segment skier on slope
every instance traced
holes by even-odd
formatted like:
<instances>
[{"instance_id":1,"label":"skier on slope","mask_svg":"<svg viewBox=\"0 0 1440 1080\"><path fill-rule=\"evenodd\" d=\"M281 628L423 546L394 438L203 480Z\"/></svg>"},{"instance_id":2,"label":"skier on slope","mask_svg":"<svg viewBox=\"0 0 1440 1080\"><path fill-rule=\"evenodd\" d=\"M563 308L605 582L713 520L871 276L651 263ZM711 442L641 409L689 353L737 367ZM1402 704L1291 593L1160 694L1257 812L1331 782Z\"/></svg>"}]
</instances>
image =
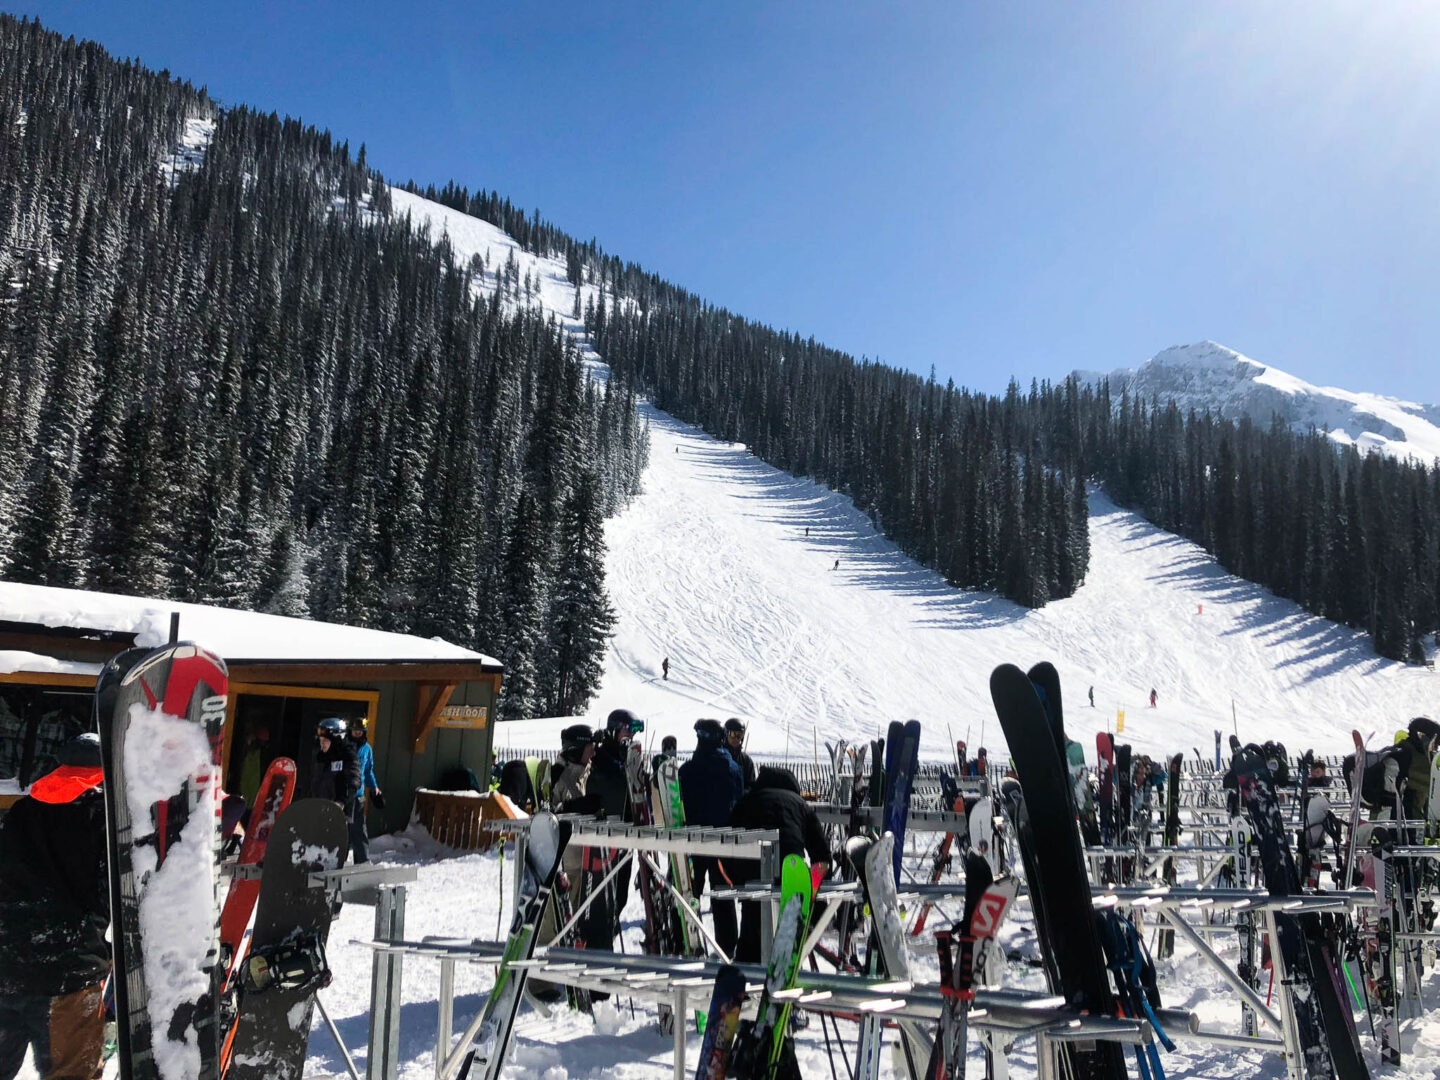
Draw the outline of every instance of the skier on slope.
<instances>
[{"instance_id":1,"label":"skier on slope","mask_svg":"<svg viewBox=\"0 0 1440 1080\"><path fill-rule=\"evenodd\" d=\"M1157 690L1153 686L1150 691L1149 699L1150 707L1154 708L1157 707Z\"/></svg>"},{"instance_id":2,"label":"skier on slope","mask_svg":"<svg viewBox=\"0 0 1440 1080\"><path fill-rule=\"evenodd\" d=\"M60 748L58 767L34 782L28 795L20 799L0 822L0 1033L0 1080L13 1080L21 1068L27 1047L33 1048L35 1070L43 1077L86 1079L100 1075L104 1044L103 985L112 960L105 934L109 919L107 852L99 736L83 734Z\"/></svg>"},{"instance_id":3,"label":"skier on slope","mask_svg":"<svg viewBox=\"0 0 1440 1080\"><path fill-rule=\"evenodd\" d=\"M765 766L760 769L754 784L732 811L730 824L736 828L775 829L779 834L779 859L792 854L807 856L812 865L829 865L831 858L827 837L813 807L804 799L798 781L788 768ZM760 920L769 906L745 900L742 904L741 928L734 959L738 963L760 963ZM733 866L727 865L732 881L737 885L758 879L759 873L758 860L737 860Z\"/></svg>"},{"instance_id":4,"label":"skier on slope","mask_svg":"<svg viewBox=\"0 0 1440 1080\"><path fill-rule=\"evenodd\" d=\"M756 770L754 763L744 749L746 730L744 723L738 717L731 717L725 721L724 729L726 741L726 748L740 768L744 782L746 792L755 784Z\"/></svg>"},{"instance_id":5,"label":"skier on slope","mask_svg":"<svg viewBox=\"0 0 1440 1080\"><path fill-rule=\"evenodd\" d=\"M702 718L694 725L698 744L692 757L678 769L686 825L721 827L729 824L731 813L744 794L744 782L740 766L722 745L724 732L718 720ZM738 937L738 924L733 900L712 900L712 911L717 945L728 955L733 955ZM691 858L693 890L696 900L703 894L707 879L711 891L728 886L719 858L695 856Z\"/></svg>"},{"instance_id":6,"label":"skier on slope","mask_svg":"<svg viewBox=\"0 0 1440 1080\"><path fill-rule=\"evenodd\" d=\"M327 799L340 805L348 817L353 813L355 800L361 791L362 780L359 760L354 748L345 737L345 722L339 717L327 717L318 722L316 733L317 751L309 792L310 797Z\"/></svg>"},{"instance_id":7,"label":"skier on slope","mask_svg":"<svg viewBox=\"0 0 1440 1080\"><path fill-rule=\"evenodd\" d=\"M350 741L355 750L360 774L360 785L349 825L354 865L368 863L368 830L366 818L366 793L371 793L378 809L384 809L383 794L378 784L374 770L374 755L372 747L368 744L365 718L356 716L350 722Z\"/></svg>"}]
</instances>

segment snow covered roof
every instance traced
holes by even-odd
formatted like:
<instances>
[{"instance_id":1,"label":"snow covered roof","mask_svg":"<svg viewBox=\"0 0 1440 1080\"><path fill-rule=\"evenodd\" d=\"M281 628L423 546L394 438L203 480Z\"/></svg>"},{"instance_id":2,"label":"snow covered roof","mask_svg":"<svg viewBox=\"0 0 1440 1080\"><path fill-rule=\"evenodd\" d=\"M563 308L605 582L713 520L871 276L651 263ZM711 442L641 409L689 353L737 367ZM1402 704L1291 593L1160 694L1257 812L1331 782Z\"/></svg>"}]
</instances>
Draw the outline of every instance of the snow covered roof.
<instances>
[{"instance_id":1,"label":"snow covered roof","mask_svg":"<svg viewBox=\"0 0 1440 1080\"><path fill-rule=\"evenodd\" d=\"M334 663L472 663L499 672L502 664L490 656L441 640L282 616L141 597L0 582L0 622L112 635L133 635L136 646L155 647L169 640L172 613L179 613L179 637L204 645L231 662L244 661ZM24 671L56 670L50 657L34 656L35 667L21 653L0 653L0 670Z\"/></svg>"}]
</instances>

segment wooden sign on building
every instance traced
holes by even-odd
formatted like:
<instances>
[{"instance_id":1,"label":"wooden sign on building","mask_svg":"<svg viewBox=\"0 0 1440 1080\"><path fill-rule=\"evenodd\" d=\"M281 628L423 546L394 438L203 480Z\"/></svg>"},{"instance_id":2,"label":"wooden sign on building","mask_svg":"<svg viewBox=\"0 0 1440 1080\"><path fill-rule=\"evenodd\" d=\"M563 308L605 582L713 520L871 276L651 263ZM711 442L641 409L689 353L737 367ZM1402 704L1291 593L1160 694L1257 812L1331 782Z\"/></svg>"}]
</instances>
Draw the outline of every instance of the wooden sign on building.
<instances>
[{"instance_id":1,"label":"wooden sign on building","mask_svg":"<svg viewBox=\"0 0 1440 1080\"><path fill-rule=\"evenodd\" d=\"M435 726L441 728L465 730L485 730L488 722L488 708L484 706L460 705L451 704L442 708Z\"/></svg>"}]
</instances>

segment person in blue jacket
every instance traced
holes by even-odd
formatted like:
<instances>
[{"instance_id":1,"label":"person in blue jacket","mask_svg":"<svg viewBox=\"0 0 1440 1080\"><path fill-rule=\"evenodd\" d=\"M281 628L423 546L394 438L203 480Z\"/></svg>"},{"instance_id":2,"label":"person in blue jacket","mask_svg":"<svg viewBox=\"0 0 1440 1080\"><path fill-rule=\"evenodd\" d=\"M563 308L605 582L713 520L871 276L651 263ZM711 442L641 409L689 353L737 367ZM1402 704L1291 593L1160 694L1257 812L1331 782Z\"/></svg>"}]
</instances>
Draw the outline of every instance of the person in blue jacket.
<instances>
[{"instance_id":1,"label":"person in blue jacket","mask_svg":"<svg viewBox=\"0 0 1440 1080\"><path fill-rule=\"evenodd\" d=\"M697 745L693 756L679 768L680 789L687 825L728 826L731 812L744 794L744 779L739 765L724 746L725 734L720 721L713 719L701 719L695 723ZM733 955L738 936L738 923L733 900L712 900L712 907L716 942L728 956ZM708 879L711 890L729 885L718 857L696 857L691 859L693 888L697 900L703 893Z\"/></svg>"},{"instance_id":2,"label":"person in blue jacket","mask_svg":"<svg viewBox=\"0 0 1440 1080\"><path fill-rule=\"evenodd\" d=\"M374 756L372 747L368 744L365 717L356 717L351 720L350 733L360 767L361 781L351 817L349 830L354 865L368 863L368 833L366 817L366 794L372 794L377 808L384 808L383 796L374 772Z\"/></svg>"}]
</instances>

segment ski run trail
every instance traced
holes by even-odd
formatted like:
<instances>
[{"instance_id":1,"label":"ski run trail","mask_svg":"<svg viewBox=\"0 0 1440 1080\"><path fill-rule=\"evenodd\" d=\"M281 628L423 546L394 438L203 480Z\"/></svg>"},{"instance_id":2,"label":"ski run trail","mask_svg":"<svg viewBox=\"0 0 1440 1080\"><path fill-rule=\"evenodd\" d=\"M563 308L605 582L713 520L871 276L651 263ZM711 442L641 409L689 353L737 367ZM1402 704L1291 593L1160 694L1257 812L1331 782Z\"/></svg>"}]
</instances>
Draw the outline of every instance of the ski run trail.
<instances>
[{"instance_id":1,"label":"ski run trail","mask_svg":"<svg viewBox=\"0 0 1440 1080\"><path fill-rule=\"evenodd\" d=\"M646 743L674 733L688 750L696 718L740 716L749 723L749 749L761 756L823 761L825 741L873 739L893 718L921 720L924 757L949 759L953 738L1007 756L988 693L988 674L998 663L1054 662L1064 683L1068 732L1094 755L1094 734L1126 721L1121 739L1152 755L1195 750L1213 760L1215 729L1251 740L1280 739L1293 752L1345 753L1352 727L1385 742L1413 716L1434 712L1437 674L1377 658L1367 638L1227 574L1204 552L1092 493L1089 577L1075 596L1032 612L992 595L956 590L900 553L847 498L813 482L792 477L645 404L652 442L643 495L607 525L609 594L618 616L601 690L585 718L597 726L611 709L625 706L647 720ZM619 1000L597 1006L595 1019L563 1011L548 1019L523 1008L505 1076L556 1080L671 1077L671 1039L659 1035L653 1010ZM415 864L420 878L409 890L406 935L494 939L508 930L514 859L442 849L415 827L372 845L376 861ZM583 334L563 264L526 253L498 228L397 190L394 209L449 235L459 258L485 257L485 289L511 256L541 283L534 300L578 338ZM347 904L329 936L334 983L320 994L364 1075L370 991L372 908ZM440 968L436 961L406 958L401 1026L403 1080L433 1078ZM1239 1031L1239 1001L1182 941L1173 959L1157 961L1165 1005L1196 1010L1206 1028ZM1183 1041L1162 1060L1170 1077L1284 1077L1280 1057ZM1440 1076L1440 1019L1421 1019L1404 1024L1405 1066L1397 1071L1378 1067L1374 1038L1358 1019L1373 1075ZM568 717L499 726L496 745L553 754ZM456 1031L481 1009L495 969L460 964L455 977ZM306 1076L344 1076L345 1063L316 1013ZM796 1037L803 1075L832 1076L819 1022ZM1000 934L1007 951L1036 955L1026 901ZM626 952L641 952L643 908L633 888L622 934ZM913 949L917 975L932 982L939 972L927 933ZM1034 1041L1020 1042L1009 1061L1016 1077L1035 1077ZM1043 990L1037 968L1012 962L1005 985ZM842 1020L838 1031L853 1062L857 1027ZM971 1041L970 1075L984 1075L978 1043ZM1440 1002L1433 972L1424 995L1433 1010ZM945 926L959 913L942 907L929 922ZM605 376L602 359L586 349L595 376ZM912 869L927 854L912 835Z\"/></svg>"}]
</instances>

